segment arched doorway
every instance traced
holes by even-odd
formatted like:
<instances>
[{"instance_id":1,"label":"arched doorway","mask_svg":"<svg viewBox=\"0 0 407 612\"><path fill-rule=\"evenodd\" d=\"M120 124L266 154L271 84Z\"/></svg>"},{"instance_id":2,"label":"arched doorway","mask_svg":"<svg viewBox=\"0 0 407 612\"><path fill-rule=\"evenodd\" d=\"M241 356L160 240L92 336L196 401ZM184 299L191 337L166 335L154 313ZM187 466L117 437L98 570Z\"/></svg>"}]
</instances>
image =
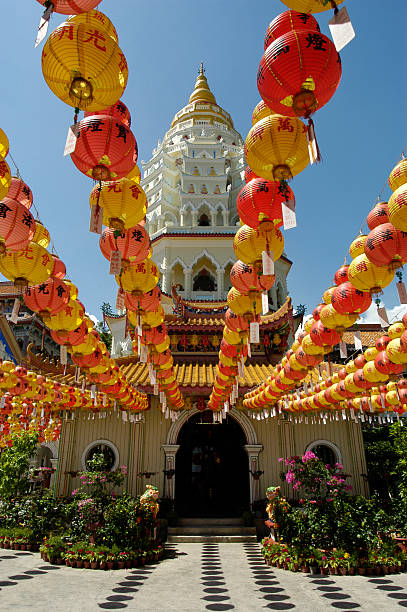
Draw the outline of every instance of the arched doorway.
<instances>
[{"instance_id":1,"label":"arched doorway","mask_svg":"<svg viewBox=\"0 0 407 612\"><path fill-rule=\"evenodd\" d=\"M199 517L226 517L241 516L242 512L250 507L249 474L248 456L245 447L247 442L243 431L235 419L228 415L221 424L214 424L212 412L210 410L192 415L181 428L177 441L179 447L176 457L175 503L177 512L180 516Z\"/></svg>"}]
</instances>

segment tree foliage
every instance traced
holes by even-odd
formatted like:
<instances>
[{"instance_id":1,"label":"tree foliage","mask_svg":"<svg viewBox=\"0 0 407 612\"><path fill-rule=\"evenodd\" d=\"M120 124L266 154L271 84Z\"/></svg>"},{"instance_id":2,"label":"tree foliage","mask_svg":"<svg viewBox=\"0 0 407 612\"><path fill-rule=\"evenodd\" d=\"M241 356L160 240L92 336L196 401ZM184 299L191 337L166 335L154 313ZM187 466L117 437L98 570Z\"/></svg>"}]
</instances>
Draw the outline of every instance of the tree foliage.
<instances>
[{"instance_id":1,"label":"tree foliage","mask_svg":"<svg viewBox=\"0 0 407 612\"><path fill-rule=\"evenodd\" d=\"M38 434L25 432L23 434L13 436L12 441L12 446L3 449L0 456L0 500L8 500L12 498L23 494L27 492L29 487L28 472L31 457L34 453L38 444Z\"/></svg>"}]
</instances>

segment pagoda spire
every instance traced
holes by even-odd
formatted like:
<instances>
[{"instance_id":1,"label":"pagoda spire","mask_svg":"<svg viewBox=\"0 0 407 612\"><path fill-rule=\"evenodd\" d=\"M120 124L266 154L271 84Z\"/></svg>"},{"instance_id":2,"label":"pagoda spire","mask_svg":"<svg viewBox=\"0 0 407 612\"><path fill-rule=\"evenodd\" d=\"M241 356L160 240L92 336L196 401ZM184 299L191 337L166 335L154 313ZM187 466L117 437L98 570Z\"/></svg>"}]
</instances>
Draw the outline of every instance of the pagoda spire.
<instances>
[{"instance_id":1,"label":"pagoda spire","mask_svg":"<svg viewBox=\"0 0 407 612\"><path fill-rule=\"evenodd\" d=\"M207 80L204 73L206 72L202 61L200 64L200 69L196 81L194 90L191 95L189 99L189 103L199 101L204 102L208 102L216 104L216 100L208 85Z\"/></svg>"}]
</instances>

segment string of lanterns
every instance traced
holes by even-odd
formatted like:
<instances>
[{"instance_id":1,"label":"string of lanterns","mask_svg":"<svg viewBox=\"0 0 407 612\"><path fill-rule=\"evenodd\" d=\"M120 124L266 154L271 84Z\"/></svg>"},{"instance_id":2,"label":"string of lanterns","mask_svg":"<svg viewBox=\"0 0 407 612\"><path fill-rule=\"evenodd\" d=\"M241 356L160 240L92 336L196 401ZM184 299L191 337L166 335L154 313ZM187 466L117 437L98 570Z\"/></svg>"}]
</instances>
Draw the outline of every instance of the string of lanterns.
<instances>
[{"instance_id":1,"label":"string of lanterns","mask_svg":"<svg viewBox=\"0 0 407 612\"><path fill-rule=\"evenodd\" d=\"M237 209L242 226L236 233L233 247L238 260L234 265L230 275L232 286L227 298L229 309L226 314L223 338L220 348L218 369L208 406L215 411L226 411L238 398L238 378L244 376L244 362L250 354L250 343L260 342L259 329L260 313L268 314L268 291L275 282L274 263L283 255L284 239L280 227L287 229L295 226L295 198L288 181L320 158L311 115L329 101L338 87L341 76L341 59L332 41L320 33L319 25L312 15L290 9L276 17L267 28L264 44L265 51L259 66L257 82L261 100L253 111L251 128L245 141L245 155L248 166L245 172L246 184L237 196ZM308 119L308 127L300 118Z\"/></svg>"},{"instance_id":2,"label":"string of lanterns","mask_svg":"<svg viewBox=\"0 0 407 612\"><path fill-rule=\"evenodd\" d=\"M120 311L126 309L130 327L135 328L134 345L142 362L148 362L151 383L160 399L165 415L175 419L175 410L183 407L183 399L172 367L173 359L169 348L170 341L164 325L165 313L160 304L160 291L157 286L159 278L158 268L151 258L152 251L149 236L144 227L147 208L146 194L140 185L140 171L137 165L138 151L136 139L130 128L131 122L130 112L120 99L127 84L127 62L118 45L117 31L106 15L95 9L70 17L52 33L44 45L42 64L44 77L51 90L62 100L75 109L73 136L67 149L75 166L84 174L98 182L90 194L91 219L90 230L101 235L100 242L101 253L110 261L110 273L115 274L119 289L117 306ZM88 367L95 362L95 351L75 361L79 365ZM85 110L84 118L78 122L79 110ZM102 223L106 228L102 234Z\"/></svg>"}]
</instances>

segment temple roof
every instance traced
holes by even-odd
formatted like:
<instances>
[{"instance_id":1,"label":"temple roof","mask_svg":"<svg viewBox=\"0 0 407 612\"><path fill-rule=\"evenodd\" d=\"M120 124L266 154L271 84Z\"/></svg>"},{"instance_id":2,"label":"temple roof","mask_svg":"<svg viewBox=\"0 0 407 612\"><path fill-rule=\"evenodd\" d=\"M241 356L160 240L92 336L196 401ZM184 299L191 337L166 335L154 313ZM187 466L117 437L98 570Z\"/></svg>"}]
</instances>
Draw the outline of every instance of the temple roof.
<instances>
[{"instance_id":1,"label":"temple roof","mask_svg":"<svg viewBox=\"0 0 407 612\"><path fill-rule=\"evenodd\" d=\"M207 80L204 74L203 62L201 62L200 66L200 70L198 76L196 80L195 87L189 99L189 103L196 102L194 101L208 102L216 104L216 100L208 85Z\"/></svg>"}]
</instances>

